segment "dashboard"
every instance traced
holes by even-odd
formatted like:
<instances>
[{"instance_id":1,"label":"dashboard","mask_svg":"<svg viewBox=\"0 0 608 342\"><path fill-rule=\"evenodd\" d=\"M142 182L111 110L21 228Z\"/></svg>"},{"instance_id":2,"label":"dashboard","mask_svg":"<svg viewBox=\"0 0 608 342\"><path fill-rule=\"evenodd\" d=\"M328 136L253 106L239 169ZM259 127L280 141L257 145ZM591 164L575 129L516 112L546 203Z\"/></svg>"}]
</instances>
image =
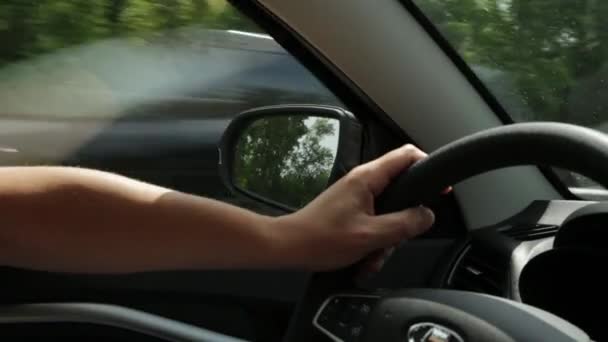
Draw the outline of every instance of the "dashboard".
<instances>
[{"instance_id":1,"label":"dashboard","mask_svg":"<svg viewBox=\"0 0 608 342\"><path fill-rule=\"evenodd\" d=\"M444 275L444 286L448 288L484 293L507 298L518 301L522 301L520 285L520 279L523 271L529 262L542 253L552 250L555 236L566 219L578 210L594 203L585 201L536 201L516 215L504 221L489 227L485 227L472 232L462 246L448 273Z\"/></svg>"},{"instance_id":2,"label":"dashboard","mask_svg":"<svg viewBox=\"0 0 608 342\"><path fill-rule=\"evenodd\" d=\"M603 226L608 220L608 203L577 201L536 201L516 215L495 225L478 229L459 240L440 238L417 239L405 248L400 248L377 278L360 284L360 293L349 291L345 293L335 292L329 296L324 295L317 304L313 304L305 326L334 341L363 341L370 321L391 292L400 289L421 298L440 300L454 304L448 293L427 293L416 287L466 291L473 296L463 302L477 303L499 297L514 300L504 310L516 310L517 314L510 315L500 310L487 319L518 321L518 316L533 313L528 309L516 306L521 303L543 309L578 326L596 340L606 340L607 336L602 326L602 320L589 309L594 304L606 302L608 283L600 278L602 267L608 259L605 252ZM50 323L69 322L126 329L164 340L186 341L197 340L238 341L188 324L119 305L87 303L57 303L16 304L4 307L0 314L0 323ZM431 334L441 340L441 336L455 336L458 332L445 327L419 325L410 332L415 336ZM490 307L505 303L487 302ZM521 330L515 322L513 331ZM483 331L481 324L475 331ZM412 308L408 305L398 305L404 308ZM495 297L478 297L487 294Z\"/></svg>"},{"instance_id":3,"label":"dashboard","mask_svg":"<svg viewBox=\"0 0 608 342\"><path fill-rule=\"evenodd\" d=\"M591 303L605 302L608 283L598 276L600 268L608 259L603 243L605 235L603 225L608 224L608 203L560 200L556 201L536 201L516 215L499 223L470 232L467 237L459 241L443 260L436 260L435 283L428 287L465 291L478 294L485 294L508 299L542 309L579 327L596 340L605 340L608 336L603 330L601 319L589 310ZM335 294L324 300L313 318L313 325L332 341L359 341L361 335L365 333L369 313L385 294L403 287L392 282L395 277L394 273L385 278L385 283L377 282L361 293ZM435 333L439 336L457 336L445 328L428 328L420 333ZM408 266L408 273L403 272L403 264L399 263L402 267L402 277L413 273ZM519 320L515 317L509 320Z\"/></svg>"},{"instance_id":4,"label":"dashboard","mask_svg":"<svg viewBox=\"0 0 608 342\"><path fill-rule=\"evenodd\" d=\"M605 245L606 231L603 227L608 224L608 204L600 202L559 200L555 201L536 201L516 215L500 223L473 231L459 246L452 263L440 276L443 288L487 294L510 299L548 311L580 327L596 340L604 340L608 337L600 319L590 309L590 303L605 302L607 282L598 275L598 267L608 260Z\"/></svg>"}]
</instances>

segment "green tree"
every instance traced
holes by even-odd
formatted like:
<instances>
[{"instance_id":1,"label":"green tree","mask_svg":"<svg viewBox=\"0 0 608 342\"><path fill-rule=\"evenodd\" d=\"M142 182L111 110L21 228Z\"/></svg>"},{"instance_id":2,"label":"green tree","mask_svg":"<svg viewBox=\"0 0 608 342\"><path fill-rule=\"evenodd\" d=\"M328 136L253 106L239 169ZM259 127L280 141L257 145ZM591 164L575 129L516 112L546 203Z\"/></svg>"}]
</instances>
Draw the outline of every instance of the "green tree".
<instances>
[{"instance_id":1,"label":"green tree","mask_svg":"<svg viewBox=\"0 0 608 342\"><path fill-rule=\"evenodd\" d=\"M589 126L608 132L608 20L608 2L597 0L414 0L477 74L513 118L517 121L559 121ZM567 185L587 187L594 185L591 181L579 175L560 170L558 174Z\"/></svg>"},{"instance_id":2,"label":"green tree","mask_svg":"<svg viewBox=\"0 0 608 342\"><path fill-rule=\"evenodd\" d=\"M0 68L5 65L55 51L61 49L91 43L104 39L122 37L134 37L144 41L172 34L179 29L194 26L215 29L231 29L253 31L259 31L256 25L238 12L224 0L4 0L0 5Z\"/></svg>"},{"instance_id":3,"label":"green tree","mask_svg":"<svg viewBox=\"0 0 608 342\"><path fill-rule=\"evenodd\" d=\"M607 86L603 84L608 73L605 67L608 54L608 24L605 19L608 14L608 2L596 0L573 1L563 0L419 0L415 1L468 63L477 67L478 74L516 120L520 121L541 120L563 121L592 126L596 126L606 121L608 105L605 99Z\"/></svg>"},{"instance_id":4,"label":"green tree","mask_svg":"<svg viewBox=\"0 0 608 342\"><path fill-rule=\"evenodd\" d=\"M237 185L244 189L295 208L301 207L318 195L326 187L334 162L336 151L322 142L330 139L336 133L334 125L335 120L322 118L311 118L301 115L264 118L256 121L246 129L245 133L238 143L235 153L236 157L233 174Z\"/></svg>"}]
</instances>

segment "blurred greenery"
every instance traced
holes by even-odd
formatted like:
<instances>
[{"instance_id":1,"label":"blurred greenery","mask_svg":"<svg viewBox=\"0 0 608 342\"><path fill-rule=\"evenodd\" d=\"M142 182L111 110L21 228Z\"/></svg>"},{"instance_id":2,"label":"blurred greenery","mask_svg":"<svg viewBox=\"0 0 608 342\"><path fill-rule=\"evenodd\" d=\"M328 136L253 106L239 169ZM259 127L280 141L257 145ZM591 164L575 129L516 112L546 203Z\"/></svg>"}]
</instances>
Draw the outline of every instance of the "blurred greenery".
<instances>
[{"instance_id":1,"label":"blurred greenery","mask_svg":"<svg viewBox=\"0 0 608 342\"><path fill-rule=\"evenodd\" d=\"M263 33L258 26L224 0L0 0L0 104L0 119L89 120L110 123L92 137L74 142L76 153L84 153L99 141L115 139L113 125L123 121L140 122L155 118L163 120L202 119L200 135L212 149L200 158L209 168L201 167L201 187L184 189L268 213L258 202L228 194L217 177L215 143L224 127L224 122L241 111L261 106L291 103L342 104L312 74L272 40L254 35L225 34L214 30L234 30ZM281 180L287 204L297 206L309 200L325 187L334 157L322 142L324 136L333 134L333 127L322 120L308 128L303 116L297 116L285 127L278 121L267 123L273 132L286 132L291 134L284 142L280 136L272 135L270 142L285 158L282 165L275 165L275 159L255 160L257 164L264 162L262 180L255 181L256 174L240 178L260 186L251 190L264 191L264 177ZM147 181L159 182L174 178L165 172L165 178ZM257 145L253 144L247 151L254 151ZM143 128L141 135L151 134ZM170 182L164 186L177 187ZM71 156L60 156L68 161Z\"/></svg>"},{"instance_id":2,"label":"blurred greenery","mask_svg":"<svg viewBox=\"0 0 608 342\"><path fill-rule=\"evenodd\" d=\"M546 120L567 122L589 126L607 132L608 104L608 22L608 2L598 0L414 0L477 74L516 122ZM122 38L134 44L174 41L178 39L199 39L188 28L226 29L259 32L259 28L224 0L0 0L0 68L54 52L112 38ZM110 116L114 112L122 115L122 111L108 109L114 94L90 93L73 96L48 86L59 81L90 84L92 89L99 89L96 82L101 82L75 66L57 67L78 58L66 53L62 58L66 63L34 64L11 70L22 76L29 76L18 82L9 80L1 84L0 94L7 115L44 112L45 116L68 116L69 108L80 117ZM593 186L591 182L577 175L561 172L562 178L570 184ZM256 93L247 98L269 98L286 103L291 99L260 95ZM27 94L31 100L21 104L19 95ZM10 77L10 72L3 72L2 77ZM241 104L251 107L249 99ZM152 93L153 89L146 88L145 93ZM303 179L293 184L305 184Z\"/></svg>"},{"instance_id":3,"label":"blurred greenery","mask_svg":"<svg viewBox=\"0 0 608 342\"><path fill-rule=\"evenodd\" d=\"M608 133L608 19L608 1L598 0L413 0L469 65L515 121L559 121L592 127ZM564 170L556 169L557 174L566 185L572 187L600 187L600 185L581 175Z\"/></svg>"},{"instance_id":4,"label":"blurred greenery","mask_svg":"<svg viewBox=\"0 0 608 342\"><path fill-rule=\"evenodd\" d=\"M0 66L30 58L64 48L88 43L106 38L127 37L140 41L145 41L172 34L173 29L193 25L199 25L206 28L259 31L256 25L240 14L224 0L1 0L0 8Z\"/></svg>"},{"instance_id":5,"label":"blurred greenery","mask_svg":"<svg viewBox=\"0 0 608 342\"><path fill-rule=\"evenodd\" d=\"M608 105L608 23L605 19L608 14L608 2L599 0L415 0L416 3L478 74L516 120L555 120L597 127L606 121ZM259 31L259 28L224 0L1 0L0 8L0 67L43 54L108 38L125 37L143 43L161 38L177 39L175 29L194 25L206 28Z\"/></svg>"},{"instance_id":6,"label":"blurred greenery","mask_svg":"<svg viewBox=\"0 0 608 342\"><path fill-rule=\"evenodd\" d=\"M233 177L237 186L266 198L294 208L301 208L326 188L334 163L337 150L337 120L325 118L315 118L302 115L291 115L262 118L253 122L244 132L236 147Z\"/></svg>"},{"instance_id":7,"label":"blurred greenery","mask_svg":"<svg viewBox=\"0 0 608 342\"><path fill-rule=\"evenodd\" d=\"M608 69L606 62L608 55L608 2L599 0L415 0L415 2L479 76L516 121L546 120L568 122L602 129L608 115Z\"/></svg>"}]
</instances>

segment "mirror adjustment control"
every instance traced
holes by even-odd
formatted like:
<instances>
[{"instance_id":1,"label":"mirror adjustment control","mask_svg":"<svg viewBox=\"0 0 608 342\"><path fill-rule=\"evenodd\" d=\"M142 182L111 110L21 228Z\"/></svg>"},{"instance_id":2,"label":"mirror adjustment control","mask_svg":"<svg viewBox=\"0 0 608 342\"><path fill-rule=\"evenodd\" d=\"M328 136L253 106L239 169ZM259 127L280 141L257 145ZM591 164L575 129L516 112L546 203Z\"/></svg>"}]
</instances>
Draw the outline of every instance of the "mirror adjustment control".
<instances>
[{"instance_id":1,"label":"mirror adjustment control","mask_svg":"<svg viewBox=\"0 0 608 342\"><path fill-rule=\"evenodd\" d=\"M353 342L357 342L362 334L368 317L371 312L374 305L379 297L372 295L339 294L329 297L323 304L315 316L313 323L317 328L334 341Z\"/></svg>"}]
</instances>

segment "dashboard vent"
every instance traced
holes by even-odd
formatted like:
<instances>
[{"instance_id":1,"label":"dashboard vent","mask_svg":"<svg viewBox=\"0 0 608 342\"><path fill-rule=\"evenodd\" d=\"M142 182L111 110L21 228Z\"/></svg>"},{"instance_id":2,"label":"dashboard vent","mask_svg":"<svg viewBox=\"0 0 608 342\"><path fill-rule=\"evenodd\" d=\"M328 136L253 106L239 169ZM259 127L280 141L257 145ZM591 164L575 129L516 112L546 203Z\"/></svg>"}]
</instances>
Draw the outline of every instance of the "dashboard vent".
<instances>
[{"instance_id":1,"label":"dashboard vent","mask_svg":"<svg viewBox=\"0 0 608 342\"><path fill-rule=\"evenodd\" d=\"M459 261L456 265L448 282L448 287L454 289L482 293L499 296L503 296L506 290L507 272L506 267L502 267L495 263L491 262L492 257L484 253L480 253L473 247L469 246L464 252Z\"/></svg>"},{"instance_id":2,"label":"dashboard vent","mask_svg":"<svg viewBox=\"0 0 608 342\"><path fill-rule=\"evenodd\" d=\"M539 224L535 225L530 225L514 226L508 229L502 231L503 234L512 238L516 240L523 241L528 241L540 239L554 236L558 230L559 227L555 225L544 225Z\"/></svg>"}]
</instances>

